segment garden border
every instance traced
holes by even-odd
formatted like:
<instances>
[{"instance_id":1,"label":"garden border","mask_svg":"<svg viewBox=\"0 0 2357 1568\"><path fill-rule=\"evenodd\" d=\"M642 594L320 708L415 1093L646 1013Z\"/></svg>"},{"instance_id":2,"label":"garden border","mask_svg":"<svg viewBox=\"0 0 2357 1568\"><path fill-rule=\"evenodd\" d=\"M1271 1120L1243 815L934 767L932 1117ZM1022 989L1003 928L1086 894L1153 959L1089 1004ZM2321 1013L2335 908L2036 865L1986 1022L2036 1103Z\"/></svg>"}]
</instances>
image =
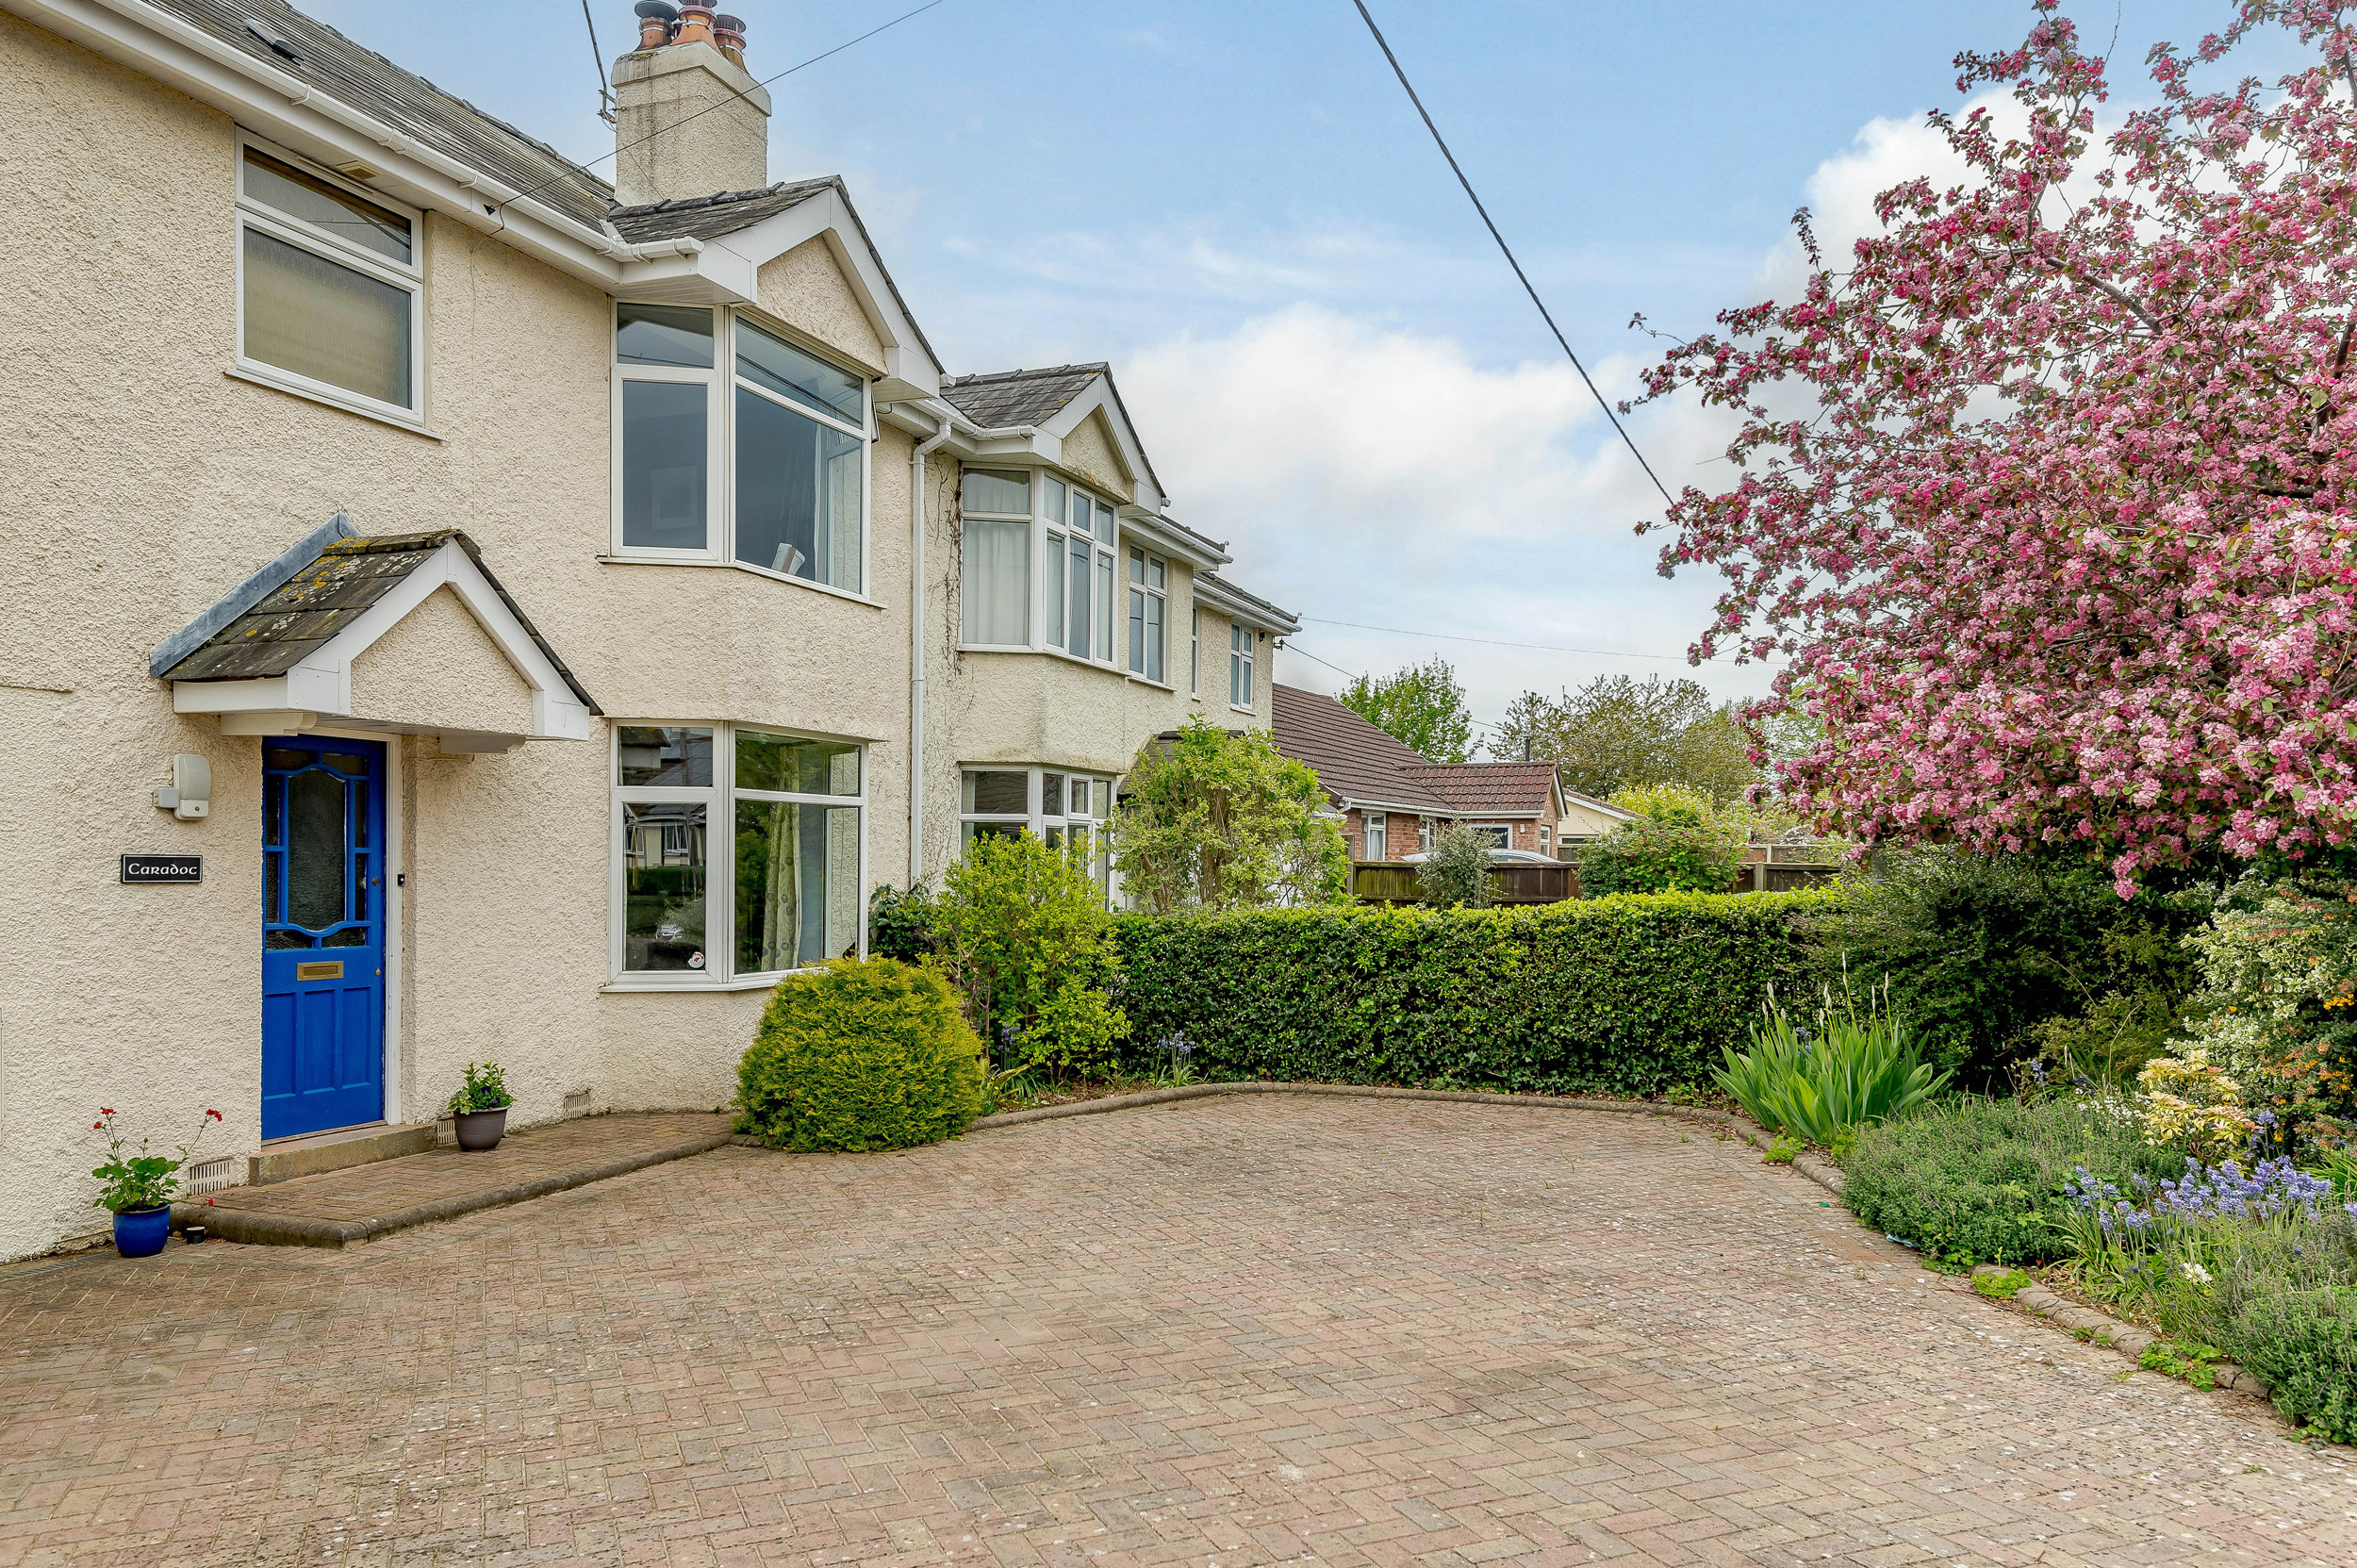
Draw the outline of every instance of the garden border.
<instances>
[{"instance_id":1,"label":"garden border","mask_svg":"<svg viewBox=\"0 0 2357 1568\"><path fill-rule=\"evenodd\" d=\"M1772 1141L1762 1128L1726 1113L1657 1102L1475 1091L1459 1091L1271 1081L1234 1081L1148 1090L984 1116L968 1125L968 1131L1000 1129L1069 1116L1108 1113L1228 1094L1301 1094L1592 1111L1685 1119L1725 1131L1764 1150ZM2073 1332L2083 1329L2097 1337L2084 1342L2108 1345L2140 1366L2143 1351L2162 1338L2064 1296L2042 1284L2033 1282L2009 1298L2025 1312ZM2219 1361L2211 1366L2215 1390L2265 1401L2268 1395L2257 1377L2235 1363ZM1794 1170L1838 1198L1844 1186L1840 1170L1805 1150L1791 1161ZM1985 1263L1970 1270L1973 1279L2017 1271Z\"/></svg>"}]
</instances>

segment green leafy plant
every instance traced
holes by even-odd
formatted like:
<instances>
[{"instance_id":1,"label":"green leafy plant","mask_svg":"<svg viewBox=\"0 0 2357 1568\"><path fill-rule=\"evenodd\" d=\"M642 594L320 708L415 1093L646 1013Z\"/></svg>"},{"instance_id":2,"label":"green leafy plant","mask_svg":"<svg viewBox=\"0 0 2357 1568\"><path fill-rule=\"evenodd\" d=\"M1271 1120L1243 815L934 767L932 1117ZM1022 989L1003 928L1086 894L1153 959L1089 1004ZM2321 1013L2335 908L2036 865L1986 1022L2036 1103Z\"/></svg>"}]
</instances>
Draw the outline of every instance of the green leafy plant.
<instances>
[{"instance_id":1,"label":"green leafy plant","mask_svg":"<svg viewBox=\"0 0 2357 1568\"><path fill-rule=\"evenodd\" d=\"M956 1136L985 1106L983 1048L961 1014L958 998L938 973L888 959L835 960L821 968L787 975L773 993L738 1070L743 1129L770 1147L808 1150L865 1150L907 1147Z\"/></svg>"},{"instance_id":2,"label":"green leafy plant","mask_svg":"<svg viewBox=\"0 0 2357 1568\"><path fill-rule=\"evenodd\" d=\"M2002 1273L1976 1275L1972 1280L1972 1289L1978 1294L1993 1299L2010 1300L2032 1282L2029 1274L2019 1270L2008 1270Z\"/></svg>"},{"instance_id":3,"label":"green leafy plant","mask_svg":"<svg viewBox=\"0 0 2357 1568\"><path fill-rule=\"evenodd\" d=\"M1100 1073L1111 1066L1130 1022L1109 994L1120 976L1120 955L1110 938L1111 917L1082 846L1051 847L1027 832L1013 838L979 837L946 873L947 892L933 903L932 916L942 969L960 989L975 1030L999 1044L1001 1069L1045 1068L1050 1075Z\"/></svg>"},{"instance_id":4,"label":"green leafy plant","mask_svg":"<svg viewBox=\"0 0 2357 1568\"><path fill-rule=\"evenodd\" d=\"M200 1115L194 1134L170 1156L149 1154L149 1142L142 1136L134 1153L129 1151L129 1139L116 1126L117 1112L103 1107L91 1129L107 1135L107 1158L92 1171L102 1187L92 1205L118 1213L167 1206L180 1187L179 1171L189 1163L208 1124L223 1120L220 1112L208 1108Z\"/></svg>"},{"instance_id":5,"label":"green leafy plant","mask_svg":"<svg viewBox=\"0 0 2357 1568\"><path fill-rule=\"evenodd\" d=\"M1843 1169L1841 1201L1871 1228L1918 1245L1928 1256L2018 1265L2055 1262L2072 1255L2066 1227L2079 1212L2066 1192L2081 1167L2129 1189L2139 1176L2150 1186L2183 1174L2184 1156L2147 1145L2132 1115L2103 1100L2060 1098L2036 1102L1958 1096L1862 1131Z\"/></svg>"},{"instance_id":6,"label":"green leafy plant","mask_svg":"<svg viewBox=\"0 0 2357 1568\"><path fill-rule=\"evenodd\" d=\"M1485 907L1494 901L1490 874L1493 859L1490 841L1467 824L1455 823L1438 833L1426 860L1417 868L1417 883L1426 904L1437 908Z\"/></svg>"},{"instance_id":7,"label":"green leafy plant","mask_svg":"<svg viewBox=\"0 0 2357 1568\"><path fill-rule=\"evenodd\" d=\"M1358 676L1336 700L1431 763L1463 763L1472 757L1473 718L1465 695L1449 662L1436 655L1425 665L1407 667L1387 677Z\"/></svg>"},{"instance_id":8,"label":"green leafy plant","mask_svg":"<svg viewBox=\"0 0 2357 1568\"><path fill-rule=\"evenodd\" d=\"M1739 1055L1729 1048L1715 1081L1766 1129L1788 1132L1826 1148L1864 1127L1910 1111L1942 1088L1948 1078L1921 1061L1901 1023L1876 999L1862 1014L1846 999L1837 1005L1829 990L1812 1028L1804 1028L1772 1000L1752 1031L1752 1050Z\"/></svg>"},{"instance_id":9,"label":"green leafy plant","mask_svg":"<svg viewBox=\"0 0 2357 1568\"><path fill-rule=\"evenodd\" d=\"M1695 810L1680 800L1658 817L1640 815L1581 849L1578 860L1583 894L1591 898L1627 892L1649 893L1686 890L1722 894L1732 889L1744 858L1744 838L1706 810ZM1644 792L1649 798L1694 800L1690 792L1656 789Z\"/></svg>"},{"instance_id":10,"label":"green leafy plant","mask_svg":"<svg viewBox=\"0 0 2357 1568\"><path fill-rule=\"evenodd\" d=\"M1650 1096L1706 1081L1722 1045L1739 1044L1772 984L1788 993L1806 985L1810 959L1796 932L1800 916L1835 894L1801 893L1736 897L1674 894L1479 910L1351 905L1200 916L1119 917L1113 930L1124 959L1118 999L1142 1041L1183 1032L1193 1044L1195 1069L1209 1079L1269 1078L1351 1083L1418 1084L1441 1081L1513 1091Z\"/></svg>"},{"instance_id":11,"label":"green leafy plant","mask_svg":"<svg viewBox=\"0 0 2357 1568\"><path fill-rule=\"evenodd\" d=\"M2167 1376L2184 1379L2196 1388L2206 1391L2215 1387L2215 1364L2223 1359L2223 1353L2214 1346L2198 1344L2180 1345L2156 1340L2148 1345L2139 1358L2139 1368L2162 1372Z\"/></svg>"},{"instance_id":12,"label":"green leafy plant","mask_svg":"<svg viewBox=\"0 0 2357 1568\"><path fill-rule=\"evenodd\" d=\"M1800 1153L1804 1152L1807 1147L1804 1141L1788 1135L1778 1135L1772 1141L1764 1157L1765 1164L1791 1164Z\"/></svg>"},{"instance_id":13,"label":"green leafy plant","mask_svg":"<svg viewBox=\"0 0 2357 1568\"><path fill-rule=\"evenodd\" d=\"M1233 734L1197 715L1171 739L1155 741L1139 752L1112 826L1114 861L1128 890L1149 914L1244 909L1342 900L1346 895L1349 862L1343 831L1326 816L1326 795L1311 768L1280 753L1266 731Z\"/></svg>"},{"instance_id":14,"label":"green leafy plant","mask_svg":"<svg viewBox=\"0 0 2357 1568\"><path fill-rule=\"evenodd\" d=\"M930 890L921 883L902 891L879 883L869 899L867 956L890 958L914 964L939 950L934 932L935 907Z\"/></svg>"},{"instance_id":15,"label":"green leafy plant","mask_svg":"<svg viewBox=\"0 0 2357 1568\"><path fill-rule=\"evenodd\" d=\"M503 1068L496 1063L481 1064L469 1063L465 1068L460 1087L449 1098L448 1108L454 1114L501 1109L513 1103L513 1098L505 1085Z\"/></svg>"}]
</instances>

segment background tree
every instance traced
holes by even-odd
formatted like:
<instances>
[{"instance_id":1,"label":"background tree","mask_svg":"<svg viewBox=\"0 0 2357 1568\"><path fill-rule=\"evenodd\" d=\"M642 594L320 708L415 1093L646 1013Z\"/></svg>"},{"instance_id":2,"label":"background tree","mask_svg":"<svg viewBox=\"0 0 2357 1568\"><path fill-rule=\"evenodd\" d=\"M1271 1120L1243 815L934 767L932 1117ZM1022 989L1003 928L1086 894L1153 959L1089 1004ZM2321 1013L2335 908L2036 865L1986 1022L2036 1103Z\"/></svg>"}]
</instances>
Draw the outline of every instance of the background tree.
<instances>
[{"instance_id":1,"label":"background tree","mask_svg":"<svg viewBox=\"0 0 2357 1568\"><path fill-rule=\"evenodd\" d=\"M1341 827L1326 815L1326 795L1311 768L1280 753L1266 732L1230 733L1197 716L1172 741L1148 744L1132 767L1113 828L1114 861L1128 889L1151 914L1334 901L1345 896L1348 858Z\"/></svg>"},{"instance_id":2,"label":"background tree","mask_svg":"<svg viewBox=\"0 0 2357 1568\"><path fill-rule=\"evenodd\" d=\"M1425 665L1408 667L1381 680L1360 675L1337 699L1375 726L1390 734L1432 763L1463 763L1472 757L1474 723L1463 688L1457 683L1452 663L1436 656Z\"/></svg>"},{"instance_id":3,"label":"background tree","mask_svg":"<svg viewBox=\"0 0 2357 1568\"><path fill-rule=\"evenodd\" d=\"M2349 8L2331 0L2244 0L2191 61L2164 44L2148 58L2162 101L2097 138L2106 72L2053 0L2034 0L2034 25L2019 49L1960 56L1958 87L2010 85L2026 128L2006 135L1989 108L1931 118L1970 176L1911 179L1877 197L1880 230L1827 257L1803 212L1799 238L1814 267L1799 300L1733 308L1646 374L1648 401L1688 389L1743 420L1727 454L1739 482L1719 495L1689 487L1670 511L1662 568L1707 564L1725 577L1715 620L1693 652L1788 654L1768 710L1797 708L1822 726L1818 743L1777 769L1795 805L1872 842L1955 841L1991 854L2051 843L2106 859L2123 897L2155 866L2346 845L2357 801L2357 399L2348 376L2357 327L2357 116ZM2196 92L2194 68L2226 58L2258 24L2281 20L2322 58L2266 91L2250 79Z\"/></svg>"},{"instance_id":4,"label":"background tree","mask_svg":"<svg viewBox=\"0 0 2357 1568\"><path fill-rule=\"evenodd\" d=\"M1426 903L1436 907L1483 907L1493 901L1489 872L1493 860L1489 840L1467 824L1456 823L1438 833L1431 850L1417 871L1418 885Z\"/></svg>"},{"instance_id":5,"label":"background tree","mask_svg":"<svg viewBox=\"0 0 2357 1568\"><path fill-rule=\"evenodd\" d=\"M1492 735L1491 753L1505 760L1521 760L1525 735L1531 738L1533 757L1554 763L1566 787L1602 800L1625 787L1662 784L1683 784L1718 801L1732 799L1759 779L1732 704L1715 703L1706 688L1691 679L1649 677L1641 684L1625 675L1600 676L1553 701L1531 691L1515 700Z\"/></svg>"},{"instance_id":6,"label":"background tree","mask_svg":"<svg viewBox=\"0 0 2357 1568\"><path fill-rule=\"evenodd\" d=\"M1711 800L1687 785L1654 784L1623 788L1612 795L1611 803L1636 815L1578 851L1582 896L1677 891L1722 893L1731 891L1740 867L1748 834L1745 818L1723 817Z\"/></svg>"}]
</instances>

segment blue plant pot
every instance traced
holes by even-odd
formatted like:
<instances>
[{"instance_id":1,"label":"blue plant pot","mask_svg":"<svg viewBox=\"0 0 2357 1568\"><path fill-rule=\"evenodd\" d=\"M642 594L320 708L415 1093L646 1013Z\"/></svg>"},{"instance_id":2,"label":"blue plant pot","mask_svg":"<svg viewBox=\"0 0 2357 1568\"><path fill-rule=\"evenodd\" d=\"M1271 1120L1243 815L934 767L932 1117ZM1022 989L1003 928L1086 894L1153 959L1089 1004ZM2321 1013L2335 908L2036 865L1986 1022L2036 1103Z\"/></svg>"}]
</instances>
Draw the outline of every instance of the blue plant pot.
<instances>
[{"instance_id":1,"label":"blue plant pot","mask_svg":"<svg viewBox=\"0 0 2357 1568\"><path fill-rule=\"evenodd\" d=\"M168 1205L118 1212L113 1215L113 1230L119 1255L125 1258L150 1257L163 1250L170 1233L171 1212Z\"/></svg>"}]
</instances>

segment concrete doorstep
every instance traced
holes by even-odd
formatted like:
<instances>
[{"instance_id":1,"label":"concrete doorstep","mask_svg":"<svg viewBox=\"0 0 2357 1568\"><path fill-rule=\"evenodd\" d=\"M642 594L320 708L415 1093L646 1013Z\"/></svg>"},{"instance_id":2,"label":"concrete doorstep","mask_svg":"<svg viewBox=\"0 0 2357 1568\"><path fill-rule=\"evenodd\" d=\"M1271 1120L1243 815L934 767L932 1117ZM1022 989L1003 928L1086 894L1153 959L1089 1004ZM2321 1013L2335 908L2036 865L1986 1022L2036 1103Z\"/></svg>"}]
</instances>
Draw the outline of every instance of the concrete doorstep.
<instances>
[{"instance_id":1,"label":"concrete doorstep","mask_svg":"<svg viewBox=\"0 0 2357 1568\"><path fill-rule=\"evenodd\" d=\"M471 1153L443 1147L257 1186L234 1188L173 1205L173 1226L201 1225L210 1237L248 1244L339 1247L425 1223L537 1197L722 1147L731 1140L733 1117L726 1114L602 1114L512 1133L496 1149Z\"/></svg>"}]
</instances>

